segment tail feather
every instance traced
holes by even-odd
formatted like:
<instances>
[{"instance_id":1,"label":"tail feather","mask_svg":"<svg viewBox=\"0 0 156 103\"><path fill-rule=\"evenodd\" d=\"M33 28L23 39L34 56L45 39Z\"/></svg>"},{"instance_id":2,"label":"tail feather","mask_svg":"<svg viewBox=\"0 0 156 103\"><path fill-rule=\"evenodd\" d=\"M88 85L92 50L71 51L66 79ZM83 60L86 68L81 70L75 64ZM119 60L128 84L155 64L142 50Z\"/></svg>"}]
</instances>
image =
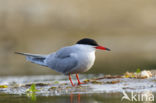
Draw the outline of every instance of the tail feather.
<instances>
[{"instance_id":1,"label":"tail feather","mask_svg":"<svg viewBox=\"0 0 156 103\"><path fill-rule=\"evenodd\" d=\"M31 62L37 64L44 66L47 66L45 62L45 60L47 56L47 55L33 54L27 53L15 52L15 54L18 54L26 56L26 59Z\"/></svg>"}]
</instances>

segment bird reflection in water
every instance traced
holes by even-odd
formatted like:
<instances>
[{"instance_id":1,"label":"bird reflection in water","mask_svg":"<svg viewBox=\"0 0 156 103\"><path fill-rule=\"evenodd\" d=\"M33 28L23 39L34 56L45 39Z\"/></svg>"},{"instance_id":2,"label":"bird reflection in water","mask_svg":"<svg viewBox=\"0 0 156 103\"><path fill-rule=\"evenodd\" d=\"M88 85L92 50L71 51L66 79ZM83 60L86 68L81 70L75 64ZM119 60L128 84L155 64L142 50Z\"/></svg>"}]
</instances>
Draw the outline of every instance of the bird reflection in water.
<instances>
[{"instance_id":1,"label":"bird reflection in water","mask_svg":"<svg viewBox=\"0 0 156 103\"><path fill-rule=\"evenodd\" d=\"M71 92L70 97L70 103L80 103L80 101L81 95L79 94L72 94Z\"/></svg>"}]
</instances>

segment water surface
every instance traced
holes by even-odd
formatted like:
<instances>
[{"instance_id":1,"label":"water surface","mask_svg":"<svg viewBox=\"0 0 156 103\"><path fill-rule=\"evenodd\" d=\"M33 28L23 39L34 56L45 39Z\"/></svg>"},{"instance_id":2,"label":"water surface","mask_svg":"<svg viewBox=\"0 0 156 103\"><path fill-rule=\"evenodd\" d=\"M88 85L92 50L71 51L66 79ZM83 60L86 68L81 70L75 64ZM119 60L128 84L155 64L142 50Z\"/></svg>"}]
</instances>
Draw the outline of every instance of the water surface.
<instances>
[{"instance_id":1,"label":"water surface","mask_svg":"<svg viewBox=\"0 0 156 103\"><path fill-rule=\"evenodd\" d=\"M0 85L5 85L9 87L5 88L0 88L0 103L35 103L33 102L40 103L105 103L103 102L112 103L120 103L123 96L123 92L128 93L126 94L130 97L131 96L131 92L133 92L137 95L139 95L144 94L149 96L151 95L155 96L156 90L156 77L152 77L148 79L144 79L124 78L104 78L105 76L101 74L102 75L95 75L92 74L88 75L80 75L80 80L83 81L87 79L92 80L86 84L84 84L80 86L72 87L68 79L68 77L60 75L52 75L32 76L23 76L5 77L1 77L0 80ZM32 83L36 84L36 89L40 91L38 91L34 93L28 93L26 92L30 87ZM77 83L76 78L73 77L73 81L75 84ZM125 100L122 102L127 103L131 103L131 101ZM103 78L98 80L94 80L95 76L97 78ZM142 101L138 103L147 103L144 101ZM148 103L153 103L155 102L148 101Z\"/></svg>"}]
</instances>

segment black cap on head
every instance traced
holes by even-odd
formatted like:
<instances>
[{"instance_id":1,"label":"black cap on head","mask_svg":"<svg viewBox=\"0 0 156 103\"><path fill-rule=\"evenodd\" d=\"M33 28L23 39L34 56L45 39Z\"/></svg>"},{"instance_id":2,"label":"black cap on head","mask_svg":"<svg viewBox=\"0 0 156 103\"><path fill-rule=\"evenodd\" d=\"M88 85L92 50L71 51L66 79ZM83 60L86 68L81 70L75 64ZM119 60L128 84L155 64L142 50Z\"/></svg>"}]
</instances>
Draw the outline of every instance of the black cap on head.
<instances>
[{"instance_id":1,"label":"black cap on head","mask_svg":"<svg viewBox=\"0 0 156 103\"><path fill-rule=\"evenodd\" d=\"M98 44L95 40L87 38L85 38L80 40L75 44L82 44L87 45L98 46Z\"/></svg>"}]
</instances>

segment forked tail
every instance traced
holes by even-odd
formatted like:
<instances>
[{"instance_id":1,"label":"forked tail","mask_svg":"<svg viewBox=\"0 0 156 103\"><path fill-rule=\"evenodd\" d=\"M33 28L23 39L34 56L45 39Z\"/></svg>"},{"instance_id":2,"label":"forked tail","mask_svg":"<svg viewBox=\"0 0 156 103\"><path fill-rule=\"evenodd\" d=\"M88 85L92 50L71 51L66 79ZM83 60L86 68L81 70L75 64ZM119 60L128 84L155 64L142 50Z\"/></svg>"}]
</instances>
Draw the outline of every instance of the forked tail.
<instances>
[{"instance_id":1,"label":"forked tail","mask_svg":"<svg viewBox=\"0 0 156 103\"><path fill-rule=\"evenodd\" d=\"M44 66L47 66L45 62L45 60L47 56L48 55L45 55L33 54L27 53L15 52L15 54L18 54L26 56L26 59L31 62L37 64Z\"/></svg>"}]
</instances>

